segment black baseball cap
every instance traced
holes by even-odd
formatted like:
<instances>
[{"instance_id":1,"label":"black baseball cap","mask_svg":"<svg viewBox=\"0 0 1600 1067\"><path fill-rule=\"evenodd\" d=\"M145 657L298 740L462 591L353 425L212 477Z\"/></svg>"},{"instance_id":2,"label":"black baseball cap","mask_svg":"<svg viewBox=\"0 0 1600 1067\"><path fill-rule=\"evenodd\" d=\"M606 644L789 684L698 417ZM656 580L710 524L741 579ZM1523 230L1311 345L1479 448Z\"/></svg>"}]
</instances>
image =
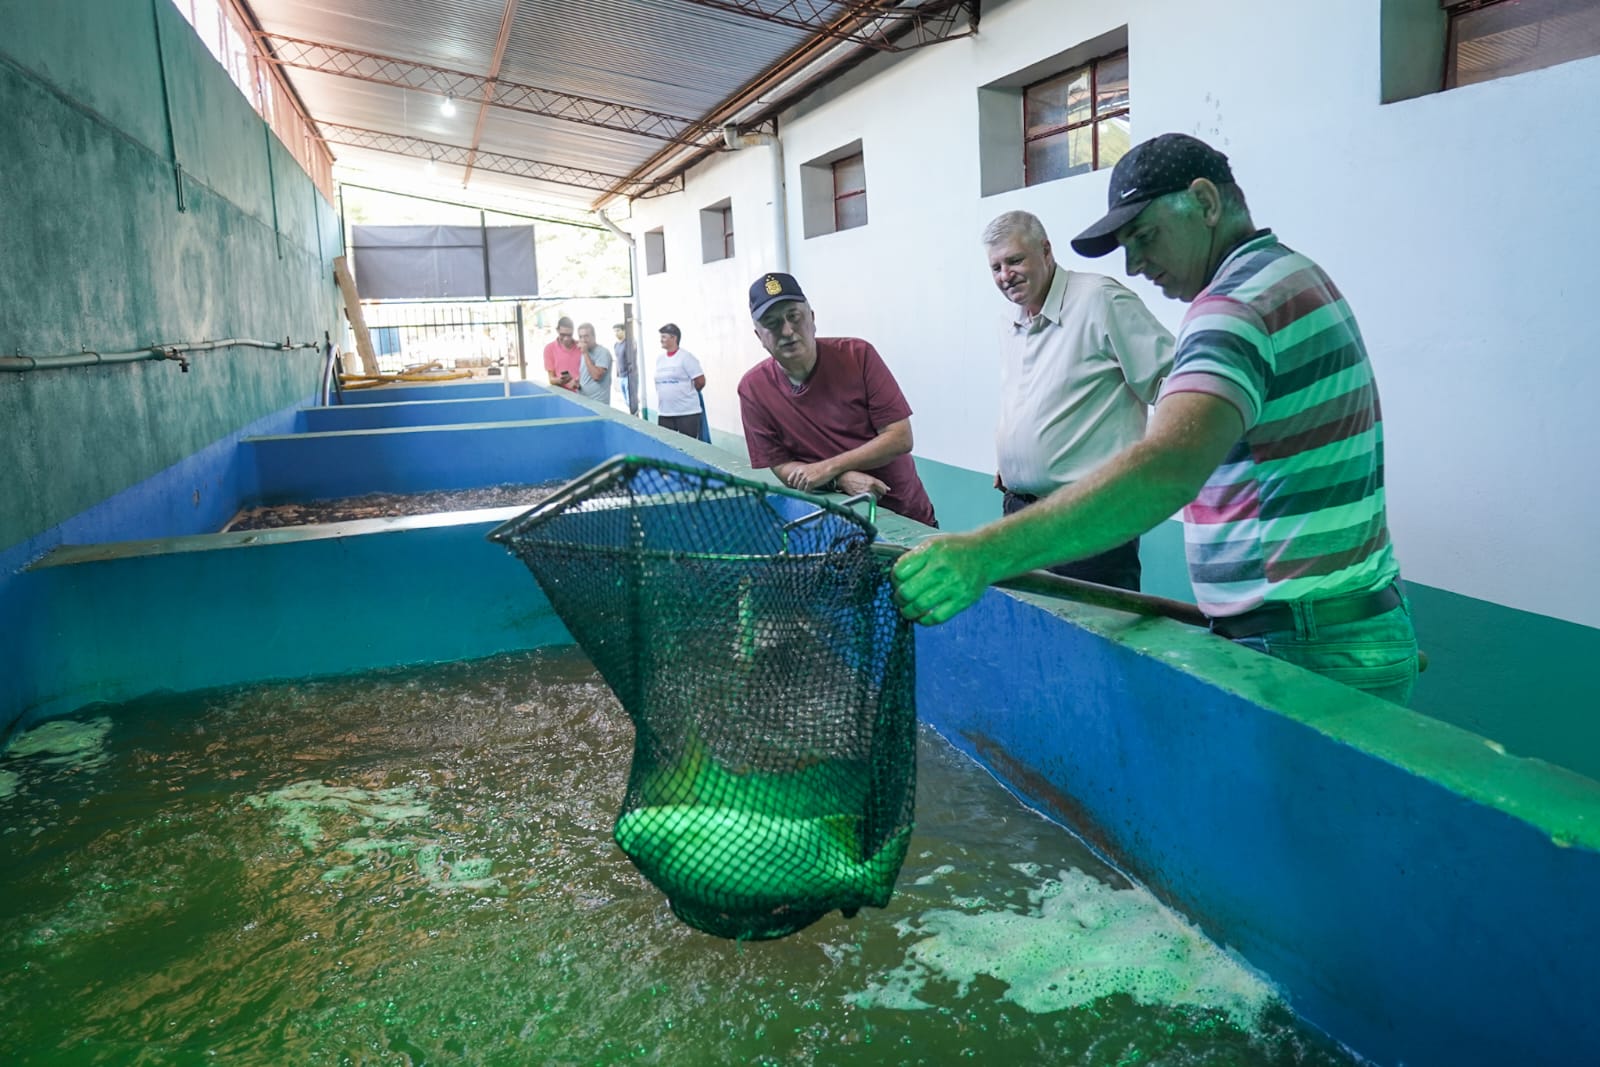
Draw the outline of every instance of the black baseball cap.
<instances>
[{"instance_id":1,"label":"black baseball cap","mask_svg":"<svg viewBox=\"0 0 1600 1067\"><path fill-rule=\"evenodd\" d=\"M784 273L772 272L763 275L752 283L749 292L750 313L753 319L758 319L769 308L775 304L785 301L805 301L806 298L797 281L791 275Z\"/></svg>"},{"instance_id":2,"label":"black baseball cap","mask_svg":"<svg viewBox=\"0 0 1600 1067\"><path fill-rule=\"evenodd\" d=\"M1114 166L1108 189L1108 213L1070 241L1071 247L1080 255L1091 258L1101 257L1115 250L1118 245L1115 233L1135 217L1155 198L1187 188L1195 179L1205 178L1217 184L1232 183L1234 179L1226 156L1197 138L1182 133L1167 133L1145 141L1129 150Z\"/></svg>"}]
</instances>

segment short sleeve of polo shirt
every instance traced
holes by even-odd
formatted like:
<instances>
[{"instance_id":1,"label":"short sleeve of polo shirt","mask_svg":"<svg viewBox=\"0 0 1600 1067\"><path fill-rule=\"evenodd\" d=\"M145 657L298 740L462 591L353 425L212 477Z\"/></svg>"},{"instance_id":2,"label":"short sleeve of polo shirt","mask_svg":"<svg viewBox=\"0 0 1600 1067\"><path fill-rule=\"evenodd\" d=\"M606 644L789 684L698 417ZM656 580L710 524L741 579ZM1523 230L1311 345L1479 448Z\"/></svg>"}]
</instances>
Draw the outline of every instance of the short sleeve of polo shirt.
<instances>
[{"instance_id":1,"label":"short sleeve of polo shirt","mask_svg":"<svg viewBox=\"0 0 1600 1067\"><path fill-rule=\"evenodd\" d=\"M1106 342L1122 368L1128 387L1146 404L1154 403L1161 383L1172 371L1174 358L1174 338L1168 329L1160 323L1135 293L1110 279L1106 290L1104 333Z\"/></svg>"},{"instance_id":2,"label":"short sleeve of polo shirt","mask_svg":"<svg viewBox=\"0 0 1600 1067\"><path fill-rule=\"evenodd\" d=\"M1270 336L1258 314L1245 303L1224 296L1203 297L1192 305L1178 337L1173 368L1161 389L1159 399L1175 393L1196 392L1215 396L1233 405L1240 413L1246 432L1258 423L1272 373L1272 350Z\"/></svg>"},{"instance_id":3,"label":"short sleeve of polo shirt","mask_svg":"<svg viewBox=\"0 0 1600 1067\"><path fill-rule=\"evenodd\" d=\"M792 461L795 457L784 444L780 428L770 409L761 401L759 384L755 376L765 371L765 363L753 369L738 388L743 428L751 466L758 469L770 468L779 464Z\"/></svg>"},{"instance_id":4,"label":"short sleeve of polo shirt","mask_svg":"<svg viewBox=\"0 0 1600 1067\"><path fill-rule=\"evenodd\" d=\"M869 342L852 338L847 342L850 347L859 346L862 379L866 394L869 418L875 431L880 433L887 425L910 418L912 411L896 380L876 350Z\"/></svg>"}]
</instances>

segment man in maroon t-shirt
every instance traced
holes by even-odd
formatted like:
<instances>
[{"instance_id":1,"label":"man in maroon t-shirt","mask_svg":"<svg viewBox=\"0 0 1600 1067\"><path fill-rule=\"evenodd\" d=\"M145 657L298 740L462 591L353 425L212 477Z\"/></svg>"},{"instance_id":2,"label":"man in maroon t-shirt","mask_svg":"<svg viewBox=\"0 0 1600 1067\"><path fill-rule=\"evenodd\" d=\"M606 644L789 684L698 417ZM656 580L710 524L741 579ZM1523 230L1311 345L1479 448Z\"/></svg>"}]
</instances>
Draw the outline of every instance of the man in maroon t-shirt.
<instances>
[{"instance_id":1,"label":"man in maroon t-shirt","mask_svg":"<svg viewBox=\"0 0 1600 1067\"><path fill-rule=\"evenodd\" d=\"M932 505L912 462L911 410L891 372L871 344L858 338L817 338L814 313L794 277L783 273L766 273L750 288L750 307L756 336L771 357L746 372L738 387L744 433L752 467L770 468L787 486L804 491L872 492L887 509L928 525L937 526Z\"/></svg>"}]
</instances>

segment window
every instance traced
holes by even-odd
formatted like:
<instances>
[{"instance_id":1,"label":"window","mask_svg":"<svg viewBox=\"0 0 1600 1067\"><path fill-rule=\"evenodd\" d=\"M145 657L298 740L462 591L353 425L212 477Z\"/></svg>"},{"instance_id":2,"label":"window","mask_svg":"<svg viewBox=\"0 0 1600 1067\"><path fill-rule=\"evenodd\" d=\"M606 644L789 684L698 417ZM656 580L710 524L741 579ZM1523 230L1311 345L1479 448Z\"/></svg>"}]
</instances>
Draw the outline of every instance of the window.
<instances>
[{"instance_id":1,"label":"window","mask_svg":"<svg viewBox=\"0 0 1600 1067\"><path fill-rule=\"evenodd\" d=\"M860 153L832 162L835 231L864 226L867 222L867 207L864 156Z\"/></svg>"},{"instance_id":2,"label":"window","mask_svg":"<svg viewBox=\"0 0 1600 1067\"><path fill-rule=\"evenodd\" d=\"M808 161L800 166L803 231L807 239L867 225L868 221L864 154L862 142L858 139Z\"/></svg>"},{"instance_id":3,"label":"window","mask_svg":"<svg viewBox=\"0 0 1600 1067\"><path fill-rule=\"evenodd\" d=\"M1384 103L1393 103L1600 54L1600 0L1381 0L1381 98Z\"/></svg>"},{"instance_id":4,"label":"window","mask_svg":"<svg viewBox=\"0 0 1600 1067\"><path fill-rule=\"evenodd\" d=\"M664 236L664 231L661 227L644 233L645 270L647 274L657 274L665 272L666 268Z\"/></svg>"},{"instance_id":5,"label":"window","mask_svg":"<svg viewBox=\"0 0 1600 1067\"><path fill-rule=\"evenodd\" d=\"M305 115L298 108L280 69L265 59L233 0L175 0L176 9L191 25L201 41L224 68L254 109L260 114L330 202L333 198L332 155L315 135Z\"/></svg>"},{"instance_id":6,"label":"window","mask_svg":"<svg viewBox=\"0 0 1600 1067\"><path fill-rule=\"evenodd\" d=\"M1128 53L1123 51L1025 87L1022 92L1025 184L1029 186L1114 165L1130 147Z\"/></svg>"},{"instance_id":7,"label":"window","mask_svg":"<svg viewBox=\"0 0 1600 1067\"><path fill-rule=\"evenodd\" d=\"M703 263L732 258L734 254L733 212L730 199L725 199L700 211Z\"/></svg>"},{"instance_id":8,"label":"window","mask_svg":"<svg viewBox=\"0 0 1600 1067\"><path fill-rule=\"evenodd\" d=\"M986 197L1114 165L1132 144L1128 26L1123 25L1032 63L977 88L979 192Z\"/></svg>"},{"instance_id":9,"label":"window","mask_svg":"<svg viewBox=\"0 0 1600 1067\"><path fill-rule=\"evenodd\" d=\"M1443 0L1448 16L1444 87L1449 88L1476 83L1600 54L1600 3L1587 0Z\"/></svg>"}]
</instances>

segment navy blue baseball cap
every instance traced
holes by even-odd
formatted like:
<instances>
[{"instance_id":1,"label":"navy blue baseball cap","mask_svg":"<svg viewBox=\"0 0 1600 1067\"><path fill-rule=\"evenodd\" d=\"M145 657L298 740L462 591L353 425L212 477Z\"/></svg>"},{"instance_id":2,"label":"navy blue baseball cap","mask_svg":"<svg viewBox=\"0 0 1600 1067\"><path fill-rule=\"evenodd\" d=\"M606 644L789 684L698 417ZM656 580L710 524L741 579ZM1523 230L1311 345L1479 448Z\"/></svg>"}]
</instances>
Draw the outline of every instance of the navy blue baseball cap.
<instances>
[{"instance_id":1,"label":"navy blue baseball cap","mask_svg":"<svg viewBox=\"0 0 1600 1067\"><path fill-rule=\"evenodd\" d=\"M768 272L752 283L749 292L750 313L753 319L758 319L769 308L775 304L785 301L805 301L806 298L797 281L788 273Z\"/></svg>"},{"instance_id":2,"label":"navy blue baseball cap","mask_svg":"<svg viewBox=\"0 0 1600 1067\"><path fill-rule=\"evenodd\" d=\"M1070 241L1073 250L1084 257L1096 258L1114 251L1118 245L1115 233L1140 213L1155 198L1187 188L1195 179L1205 178L1218 185L1235 181L1226 156L1195 137L1178 133L1167 133L1145 141L1129 150L1114 166L1108 189L1108 213Z\"/></svg>"}]
</instances>

